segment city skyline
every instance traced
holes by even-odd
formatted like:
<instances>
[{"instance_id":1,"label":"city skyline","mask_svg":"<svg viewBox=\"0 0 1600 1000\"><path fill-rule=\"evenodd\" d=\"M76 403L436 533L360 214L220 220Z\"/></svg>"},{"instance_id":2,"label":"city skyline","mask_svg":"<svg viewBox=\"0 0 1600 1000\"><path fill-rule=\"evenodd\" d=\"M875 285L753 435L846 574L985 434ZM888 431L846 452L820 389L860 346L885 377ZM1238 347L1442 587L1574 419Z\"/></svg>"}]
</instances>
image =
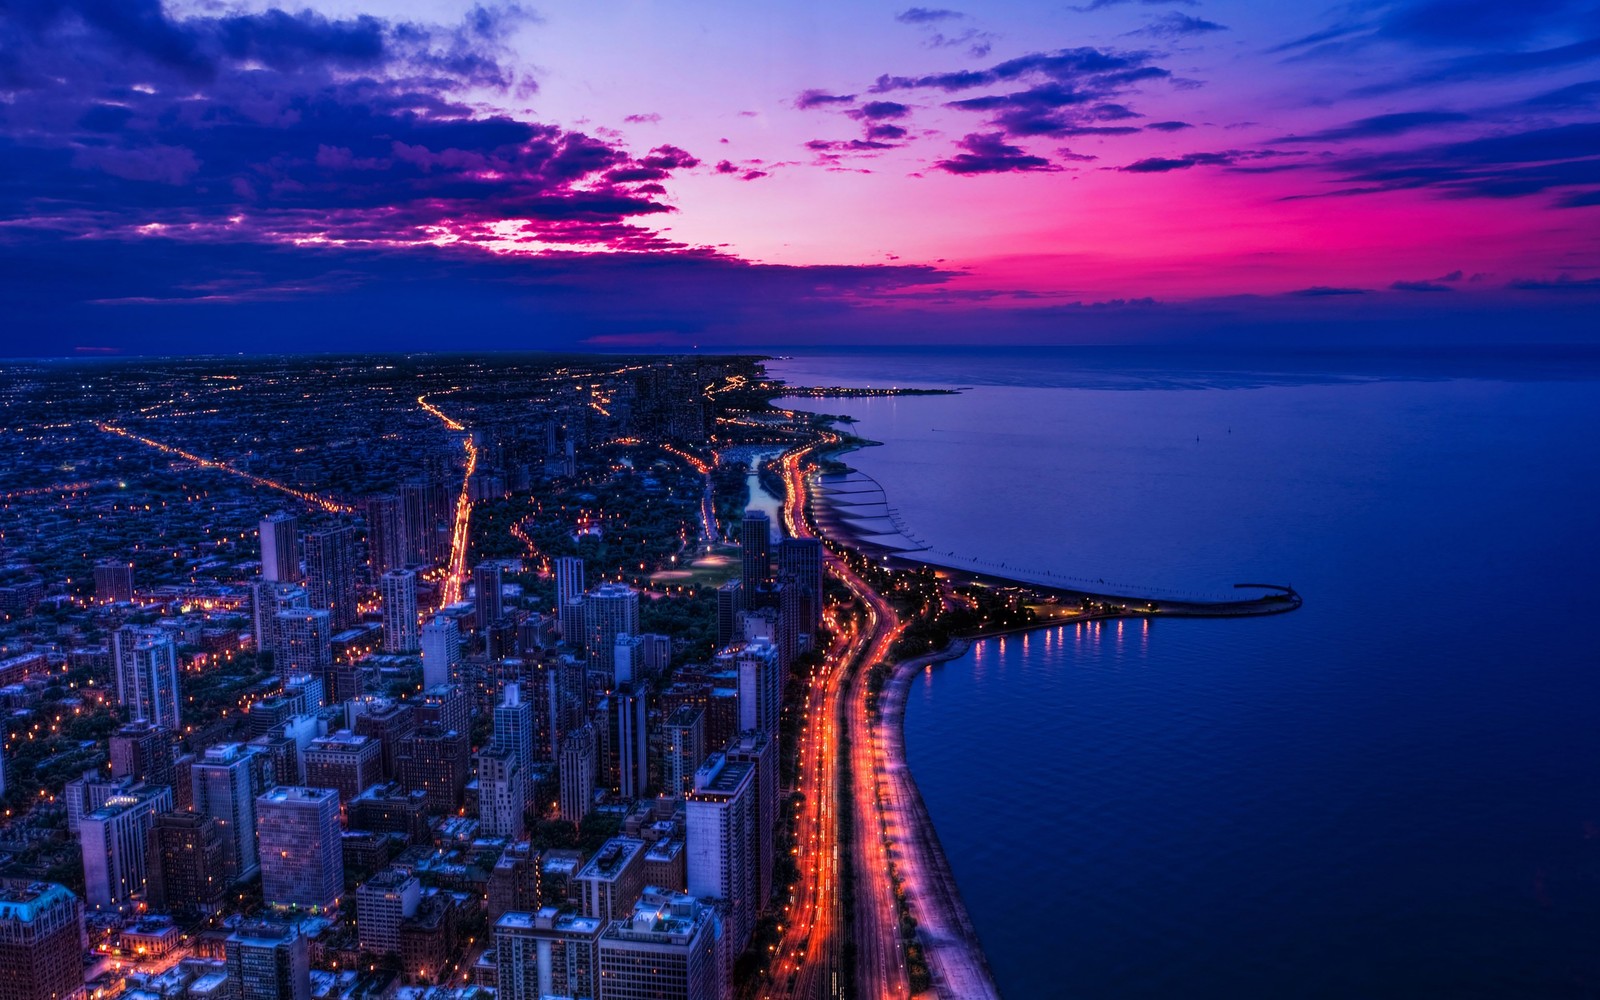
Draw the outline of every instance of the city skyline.
<instances>
[{"instance_id":1,"label":"city skyline","mask_svg":"<svg viewBox=\"0 0 1600 1000\"><path fill-rule=\"evenodd\" d=\"M1493 3L1404 0L1331 10L1210 2L1005 3L974 9L849 4L630 8L626 14L555 6L327 2L292 11L254 2L230 9L139 0L114 15L92 3L33 4L0 17L6 52L0 125L13 164L0 201L8 355L249 353L427 348L447 322L474 348L676 349L872 342L1407 344L1593 342L1600 180L1593 72L1600 21L1589 3L1548 0L1531 12Z\"/></svg>"}]
</instances>

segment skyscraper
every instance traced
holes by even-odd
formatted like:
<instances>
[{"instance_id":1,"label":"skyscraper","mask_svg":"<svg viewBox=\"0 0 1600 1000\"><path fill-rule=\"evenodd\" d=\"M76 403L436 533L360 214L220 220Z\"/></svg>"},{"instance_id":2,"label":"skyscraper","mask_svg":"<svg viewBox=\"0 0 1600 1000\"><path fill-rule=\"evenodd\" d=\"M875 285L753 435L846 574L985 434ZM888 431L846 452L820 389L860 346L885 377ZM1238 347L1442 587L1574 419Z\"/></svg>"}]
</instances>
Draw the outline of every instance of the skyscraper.
<instances>
[{"instance_id":1,"label":"skyscraper","mask_svg":"<svg viewBox=\"0 0 1600 1000\"><path fill-rule=\"evenodd\" d=\"M230 1000L311 1000L309 944L292 923L256 920L241 924L225 941L225 964Z\"/></svg>"},{"instance_id":2,"label":"skyscraper","mask_svg":"<svg viewBox=\"0 0 1600 1000\"><path fill-rule=\"evenodd\" d=\"M418 621L417 582L415 573L408 570L392 570L380 577L385 652L408 652L418 649L420 640Z\"/></svg>"},{"instance_id":3,"label":"skyscraper","mask_svg":"<svg viewBox=\"0 0 1600 1000\"><path fill-rule=\"evenodd\" d=\"M81 819L78 832L85 872L85 896L88 906L97 911L121 911L129 907L135 894L144 892L147 878L148 836L156 814L172 810L171 788L156 786L141 786L110 796L100 808Z\"/></svg>"},{"instance_id":4,"label":"skyscraper","mask_svg":"<svg viewBox=\"0 0 1600 1000\"><path fill-rule=\"evenodd\" d=\"M147 898L152 910L183 915L211 914L220 910L229 881L224 865L224 842L220 826L211 816L196 812L165 812L156 816L149 835L148 882Z\"/></svg>"},{"instance_id":5,"label":"skyscraper","mask_svg":"<svg viewBox=\"0 0 1600 1000\"><path fill-rule=\"evenodd\" d=\"M142 719L122 726L110 737L109 748L112 776L116 778L130 778L135 781L171 787L175 785L173 743L169 732Z\"/></svg>"},{"instance_id":6,"label":"skyscraper","mask_svg":"<svg viewBox=\"0 0 1600 1000\"><path fill-rule=\"evenodd\" d=\"M622 685L611 697L612 710L615 714L616 740L614 745L617 759L618 789L625 800L642 798L651 782L648 751L648 706L649 686L647 682Z\"/></svg>"},{"instance_id":7,"label":"skyscraper","mask_svg":"<svg viewBox=\"0 0 1600 1000\"><path fill-rule=\"evenodd\" d=\"M559 768L561 818L576 824L580 823L592 808L594 795L596 768L596 742L592 727L583 726L567 733L561 742Z\"/></svg>"},{"instance_id":8,"label":"skyscraper","mask_svg":"<svg viewBox=\"0 0 1600 1000\"><path fill-rule=\"evenodd\" d=\"M491 750L512 752L516 757L523 780L524 807L531 805L534 791L532 776L534 758L534 724L532 703L522 700L520 686L515 682L505 685L501 701L494 709L491 742Z\"/></svg>"},{"instance_id":9,"label":"skyscraper","mask_svg":"<svg viewBox=\"0 0 1600 1000\"><path fill-rule=\"evenodd\" d=\"M259 525L259 537L261 548L262 577L265 581L294 583L301 579L298 550L298 521L294 515L280 511L263 518Z\"/></svg>"},{"instance_id":10,"label":"skyscraper","mask_svg":"<svg viewBox=\"0 0 1600 1000\"><path fill-rule=\"evenodd\" d=\"M193 809L216 820L223 842L223 874L229 882L247 879L259 870L259 854L256 830L256 801L274 782L274 769L270 756L258 748L236 743L208 747L201 760L195 762L190 769Z\"/></svg>"},{"instance_id":11,"label":"skyscraper","mask_svg":"<svg viewBox=\"0 0 1600 1000\"><path fill-rule=\"evenodd\" d=\"M578 557L567 556L557 558L554 562L554 570L557 587L556 594L558 611L565 608L569 601L582 595L584 591L584 561ZM577 636L563 635L571 643L576 640Z\"/></svg>"},{"instance_id":12,"label":"skyscraper","mask_svg":"<svg viewBox=\"0 0 1600 1000\"><path fill-rule=\"evenodd\" d=\"M632 635L638 632L639 593L621 582L602 585L584 595L585 656L590 669L609 674L614 671L614 654L617 637L624 634Z\"/></svg>"},{"instance_id":13,"label":"skyscraper","mask_svg":"<svg viewBox=\"0 0 1600 1000\"><path fill-rule=\"evenodd\" d=\"M724 753L713 753L695 774L695 788L686 797L686 837L688 891L694 896L724 899L729 905L729 932L734 953L743 950L754 930L758 885L757 859L752 857L756 804L754 799L755 767L746 761L729 761Z\"/></svg>"},{"instance_id":14,"label":"skyscraper","mask_svg":"<svg viewBox=\"0 0 1600 1000\"><path fill-rule=\"evenodd\" d=\"M479 632L486 632L489 627L504 616L502 589L503 567L498 561L487 561L476 566L472 572L475 595L475 608L476 626Z\"/></svg>"},{"instance_id":15,"label":"skyscraper","mask_svg":"<svg viewBox=\"0 0 1600 1000\"><path fill-rule=\"evenodd\" d=\"M356 533L353 527L346 526L309 533L305 536L305 558L307 586L312 608L330 612L335 632L354 625L359 617L356 582Z\"/></svg>"},{"instance_id":16,"label":"skyscraper","mask_svg":"<svg viewBox=\"0 0 1600 1000\"><path fill-rule=\"evenodd\" d=\"M440 614L422 627L420 640L422 653L424 687L429 688L450 683L455 669L460 662L460 633L455 619Z\"/></svg>"},{"instance_id":17,"label":"skyscraper","mask_svg":"<svg viewBox=\"0 0 1600 1000\"><path fill-rule=\"evenodd\" d=\"M771 643L757 639L736 648L734 659L738 675L739 709L739 726L741 730L757 730L768 734L776 744L779 731L783 689L783 679L778 651Z\"/></svg>"},{"instance_id":18,"label":"skyscraper","mask_svg":"<svg viewBox=\"0 0 1600 1000\"><path fill-rule=\"evenodd\" d=\"M771 559L771 523L767 514L762 510L750 509L745 512L741 529L742 583L746 598L756 588L772 582Z\"/></svg>"},{"instance_id":19,"label":"skyscraper","mask_svg":"<svg viewBox=\"0 0 1600 1000\"><path fill-rule=\"evenodd\" d=\"M306 674L320 680L329 677L333 668L332 638L335 633L332 612L320 609L295 609L279 611L275 616L276 640L274 650L274 661L281 679Z\"/></svg>"},{"instance_id":20,"label":"skyscraper","mask_svg":"<svg viewBox=\"0 0 1600 1000\"><path fill-rule=\"evenodd\" d=\"M405 535L405 525L400 497L392 494L372 496L367 501L367 555L371 578L378 579L391 570L403 568L407 558L408 545Z\"/></svg>"},{"instance_id":21,"label":"skyscraper","mask_svg":"<svg viewBox=\"0 0 1600 1000\"><path fill-rule=\"evenodd\" d=\"M524 779L518 755L510 750L489 749L478 754L478 807L481 833L486 836L519 839L524 831L524 813L527 797L523 787Z\"/></svg>"},{"instance_id":22,"label":"skyscraper","mask_svg":"<svg viewBox=\"0 0 1600 1000\"><path fill-rule=\"evenodd\" d=\"M113 651L119 703L127 709L130 717L175 731L181 730L178 684L179 667L176 643L171 635L161 630L125 625L113 634Z\"/></svg>"},{"instance_id":23,"label":"skyscraper","mask_svg":"<svg viewBox=\"0 0 1600 1000\"><path fill-rule=\"evenodd\" d=\"M82 995L84 980L84 924L82 904L72 892L60 884L12 879L0 880L0 967L6 971L0 978L0 1000L73 1000Z\"/></svg>"},{"instance_id":24,"label":"skyscraper","mask_svg":"<svg viewBox=\"0 0 1600 1000\"><path fill-rule=\"evenodd\" d=\"M399 955L401 950L401 925L404 920L415 915L421 896L421 885L416 877L404 869L390 868L375 874L360 886L356 893L360 950L382 955Z\"/></svg>"},{"instance_id":25,"label":"skyscraper","mask_svg":"<svg viewBox=\"0 0 1600 1000\"><path fill-rule=\"evenodd\" d=\"M666 755L663 769L664 793L671 795L680 795L692 789L694 776L706 755L705 732L705 711L700 706L685 704L673 711L664 724Z\"/></svg>"},{"instance_id":26,"label":"skyscraper","mask_svg":"<svg viewBox=\"0 0 1600 1000\"><path fill-rule=\"evenodd\" d=\"M648 886L630 915L609 925L601 934L599 943L600 985L598 1000L717 1000L723 995L724 981L718 950L715 912L690 894L670 893Z\"/></svg>"},{"instance_id":27,"label":"skyscraper","mask_svg":"<svg viewBox=\"0 0 1600 1000\"><path fill-rule=\"evenodd\" d=\"M498 972L497 993L500 1000L536 1000L555 996L592 998L599 997L598 939L606 924L597 918L554 906L544 906L536 912L514 911L504 913L494 924L495 955Z\"/></svg>"},{"instance_id":28,"label":"skyscraper","mask_svg":"<svg viewBox=\"0 0 1600 1000\"><path fill-rule=\"evenodd\" d=\"M802 611L800 632L810 635L819 627L822 615L824 586L824 567L821 541L815 538L784 538L779 545L779 578L792 586L798 587Z\"/></svg>"},{"instance_id":29,"label":"skyscraper","mask_svg":"<svg viewBox=\"0 0 1600 1000\"><path fill-rule=\"evenodd\" d=\"M717 606L717 620L716 643L719 648L727 645L735 640L738 630L738 614L743 608L742 580L732 580L718 587L716 594Z\"/></svg>"},{"instance_id":30,"label":"skyscraper","mask_svg":"<svg viewBox=\"0 0 1600 1000\"><path fill-rule=\"evenodd\" d=\"M338 793L332 789L280 785L257 799L263 899L270 906L321 911L335 907L343 890L344 876Z\"/></svg>"},{"instance_id":31,"label":"skyscraper","mask_svg":"<svg viewBox=\"0 0 1600 1000\"><path fill-rule=\"evenodd\" d=\"M741 733L726 749L728 761L749 763L753 769L754 822L752 826L752 861L756 869L756 910L760 909L771 898L775 843L774 839L779 807L777 742L762 731L750 730Z\"/></svg>"}]
</instances>

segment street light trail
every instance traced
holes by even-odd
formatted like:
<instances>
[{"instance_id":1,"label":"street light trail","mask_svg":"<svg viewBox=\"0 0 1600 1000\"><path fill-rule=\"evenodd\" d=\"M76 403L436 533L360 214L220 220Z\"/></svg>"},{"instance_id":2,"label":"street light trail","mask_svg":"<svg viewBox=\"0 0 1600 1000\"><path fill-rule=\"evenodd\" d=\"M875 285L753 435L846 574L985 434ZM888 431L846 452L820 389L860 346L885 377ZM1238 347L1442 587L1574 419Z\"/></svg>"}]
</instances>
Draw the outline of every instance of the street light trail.
<instances>
[{"instance_id":1,"label":"street light trail","mask_svg":"<svg viewBox=\"0 0 1600 1000\"><path fill-rule=\"evenodd\" d=\"M464 588L471 508L469 487L472 476L476 469L478 450L469 433L463 439L467 457L461 488L457 500L452 530L451 550L441 592L440 608L461 601ZM465 425L450 417L437 407L427 401L426 395L419 395L416 401L422 409L440 420L449 431L466 431Z\"/></svg>"},{"instance_id":2,"label":"street light trail","mask_svg":"<svg viewBox=\"0 0 1600 1000\"><path fill-rule=\"evenodd\" d=\"M252 473L237 468L225 462L206 458L176 447L132 432L110 423L98 422L94 425L102 431L129 439L161 452L183 458L206 468L237 476L262 487L282 492L331 513L355 513L355 508L347 504Z\"/></svg>"}]
</instances>

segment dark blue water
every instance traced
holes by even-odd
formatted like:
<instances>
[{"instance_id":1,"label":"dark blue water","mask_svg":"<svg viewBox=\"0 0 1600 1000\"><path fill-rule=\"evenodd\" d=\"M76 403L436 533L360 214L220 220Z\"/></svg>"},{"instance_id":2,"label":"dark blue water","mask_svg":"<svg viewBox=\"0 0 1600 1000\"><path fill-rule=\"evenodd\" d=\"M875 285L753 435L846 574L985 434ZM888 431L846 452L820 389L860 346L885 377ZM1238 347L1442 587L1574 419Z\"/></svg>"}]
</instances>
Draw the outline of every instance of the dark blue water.
<instances>
[{"instance_id":1,"label":"dark blue water","mask_svg":"<svg viewBox=\"0 0 1600 1000\"><path fill-rule=\"evenodd\" d=\"M850 459L881 482L910 528L936 548L1107 579L1210 592L1244 580L1293 583L1307 598L1301 612L1259 620L1124 622L987 641L914 683L906 724L910 761L1006 996L1049 997L1600 997L1600 375L1592 365L1560 359L1290 361L1276 365L1148 358L1084 360L1069 353L1050 355L804 358L771 366L799 383L864 381L976 386L963 396L827 401L813 407L857 416L859 433L885 443Z\"/></svg>"}]
</instances>

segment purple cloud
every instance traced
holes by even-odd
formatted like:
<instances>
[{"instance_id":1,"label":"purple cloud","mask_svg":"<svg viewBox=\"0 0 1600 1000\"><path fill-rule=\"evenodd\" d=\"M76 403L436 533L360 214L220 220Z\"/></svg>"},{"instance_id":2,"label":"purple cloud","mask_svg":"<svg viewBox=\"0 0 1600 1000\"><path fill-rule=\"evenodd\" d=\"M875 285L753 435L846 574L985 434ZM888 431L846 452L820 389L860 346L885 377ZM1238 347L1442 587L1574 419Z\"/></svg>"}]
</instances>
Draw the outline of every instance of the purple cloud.
<instances>
[{"instance_id":1,"label":"purple cloud","mask_svg":"<svg viewBox=\"0 0 1600 1000\"><path fill-rule=\"evenodd\" d=\"M833 94L817 89L809 89L801 92L795 100L795 107L802 110L841 104L850 104L855 102L855 95L851 94L841 95Z\"/></svg>"},{"instance_id":2,"label":"purple cloud","mask_svg":"<svg viewBox=\"0 0 1600 1000\"><path fill-rule=\"evenodd\" d=\"M1061 169L1044 157L1028 154L1019 147L1005 143L1002 133L973 133L965 136L957 145L965 151L935 164L939 168L952 174L963 175L1026 172L1047 172Z\"/></svg>"}]
</instances>

